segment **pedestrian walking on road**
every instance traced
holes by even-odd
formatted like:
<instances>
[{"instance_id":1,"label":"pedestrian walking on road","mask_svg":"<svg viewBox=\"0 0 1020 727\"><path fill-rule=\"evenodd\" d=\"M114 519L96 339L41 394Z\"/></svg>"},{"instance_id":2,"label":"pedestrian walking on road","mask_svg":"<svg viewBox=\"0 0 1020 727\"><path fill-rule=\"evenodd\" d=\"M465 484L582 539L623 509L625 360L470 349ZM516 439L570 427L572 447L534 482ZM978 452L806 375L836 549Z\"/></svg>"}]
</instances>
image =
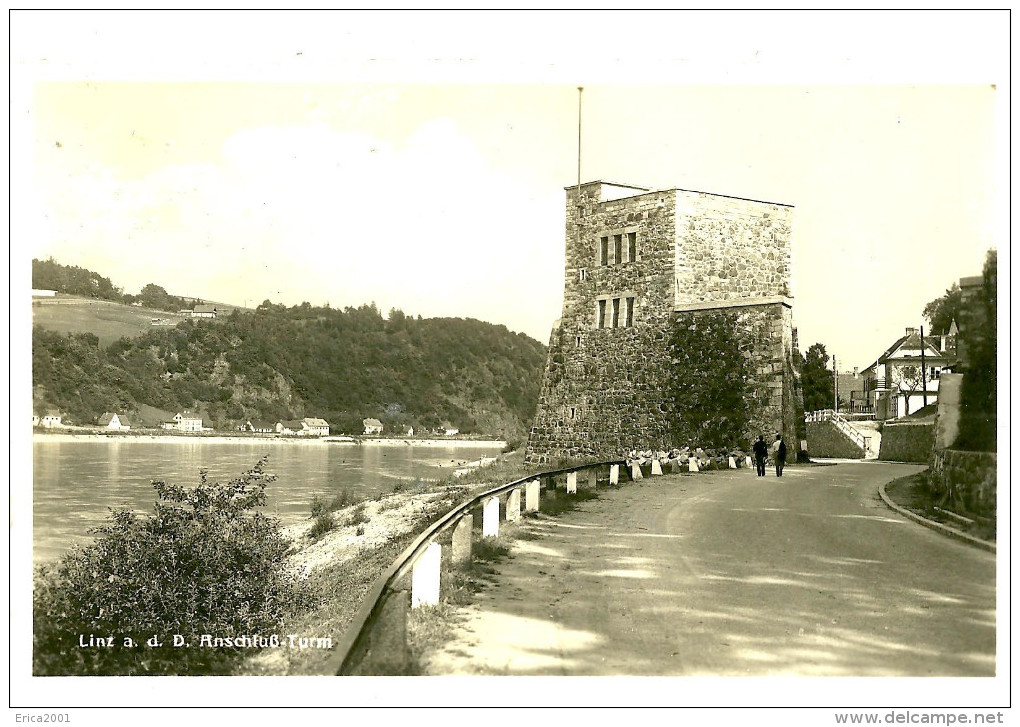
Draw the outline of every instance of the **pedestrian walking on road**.
<instances>
[{"instance_id":1,"label":"pedestrian walking on road","mask_svg":"<svg viewBox=\"0 0 1020 727\"><path fill-rule=\"evenodd\" d=\"M759 435L757 440L753 446L753 450L756 466L756 475L760 477L765 477L765 465L768 449L763 436Z\"/></svg>"},{"instance_id":2,"label":"pedestrian walking on road","mask_svg":"<svg viewBox=\"0 0 1020 727\"><path fill-rule=\"evenodd\" d=\"M783 469L785 465L786 454L787 454L785 442L783 442L781 434L777 434L776 439L771 448L776 468L776 476L781 477L783 473Z\"/></svg>"}]
</instances>

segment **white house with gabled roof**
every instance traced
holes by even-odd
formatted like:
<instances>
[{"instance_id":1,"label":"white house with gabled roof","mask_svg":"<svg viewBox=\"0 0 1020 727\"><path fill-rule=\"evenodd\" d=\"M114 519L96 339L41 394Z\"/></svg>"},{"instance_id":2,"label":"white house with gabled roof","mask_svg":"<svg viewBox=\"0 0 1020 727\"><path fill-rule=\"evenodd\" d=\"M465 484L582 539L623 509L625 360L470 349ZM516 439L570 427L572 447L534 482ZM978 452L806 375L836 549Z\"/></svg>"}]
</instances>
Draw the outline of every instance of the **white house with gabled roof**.
<instances>
[{"instance_id":1,"label":"white house with gabled roof","mask_svg":"<svg viewBox=\"0 0 1020 727\"><path fill-rule=\"evenodd\" d=\"M129 430L131 427L127 419L115 412L106 412L98 419L98 425L104 428L114 430Z\"/></svg>"},{"instance_id":2,"label":"white house with gabled roof","mask_svg":"<svg viewBox=\"0 0 1020 727\"><path fill-rule=\"evenodd\" d=\"M941 335L924 336L923 342L918 329L910 327L869 366L861 372L864 382L864 390L875 413L876 419L880 420L905 416L937 401L940 374L955 360L953 352L941 349L946 343L946 337Z\"/></svg>"}]
</instances>

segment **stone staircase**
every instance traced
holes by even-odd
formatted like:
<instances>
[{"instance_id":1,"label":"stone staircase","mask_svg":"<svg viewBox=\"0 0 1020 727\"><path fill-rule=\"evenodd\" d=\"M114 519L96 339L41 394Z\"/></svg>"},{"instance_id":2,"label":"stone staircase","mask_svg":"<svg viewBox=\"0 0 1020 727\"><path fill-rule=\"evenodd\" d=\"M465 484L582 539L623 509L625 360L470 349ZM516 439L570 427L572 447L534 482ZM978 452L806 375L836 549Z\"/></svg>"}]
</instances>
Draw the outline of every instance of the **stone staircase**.
<instances>
[{"instance_id":1,"label":"stone staircase","mask_svg":"<svg viewBox=\"0 0 1020 727\"><path fill-rule=\"evenodd\" d=\"M806 421L817 422L829 421L837 430L863 452L865 459L877 459L879 454L881 434L876 421L850 421L840 413L830 409L809 412L806 416Z\"/></svg>"}]
</instances>

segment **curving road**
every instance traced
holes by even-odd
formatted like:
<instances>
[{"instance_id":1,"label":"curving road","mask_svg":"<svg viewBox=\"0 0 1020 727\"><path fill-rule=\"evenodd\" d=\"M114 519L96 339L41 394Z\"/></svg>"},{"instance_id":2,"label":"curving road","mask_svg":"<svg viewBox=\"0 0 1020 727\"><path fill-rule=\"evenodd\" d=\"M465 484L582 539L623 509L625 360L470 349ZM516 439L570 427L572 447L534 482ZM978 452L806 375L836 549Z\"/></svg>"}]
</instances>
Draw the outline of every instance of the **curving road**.
<instances>
[{"instance_id":1,"label":"curving road","mask_svg":"<svg viewBox=\"0 0 1020 727\"><path fill-rule=\"evenodd\" d=\"M878 484L923 470L921 466L869 462L787 468L783 478L756 478L750 469L648 478L613 489L560 517L528 520L510 558L496 566L498 574L472 604L458 612L452 640L426 660L428 674L537 675L698 675L987 676L995 674L995 555L937 534L890 511L877 495Z\"/></svg>"}]
</instances>

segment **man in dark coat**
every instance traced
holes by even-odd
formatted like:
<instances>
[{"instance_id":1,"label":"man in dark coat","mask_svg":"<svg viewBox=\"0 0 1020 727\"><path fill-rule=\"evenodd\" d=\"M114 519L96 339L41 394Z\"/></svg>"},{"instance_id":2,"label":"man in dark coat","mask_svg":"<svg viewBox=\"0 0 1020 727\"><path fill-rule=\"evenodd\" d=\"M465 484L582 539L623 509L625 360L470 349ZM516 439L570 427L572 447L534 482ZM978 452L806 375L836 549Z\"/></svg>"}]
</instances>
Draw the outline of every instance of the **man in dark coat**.
<instances>
[{"instance_id":1,"label":"man in dark coat","mask_svg":"<svg viewBox=\"0 0 1020 727\"><path fill-rule=\"evenodd\" d=\"M761 477L765 476L765 462L768 451L767 446L762 435L759 435L758 439L753 446L753 450L756 466L757 476Z\"/></svg>"},{"instance_id":2,"label":"man in dark coat","mask_svg":"<svg viewBox=\"0 0 1020 727\"><path fill-rule=\"evenodd\" d=\"M781 477L783 472L787 452L785 443L782 439L782 435L777 433L776 440L772 446L772 452L775 463L777 477Z\"/></svg>"}]
</instances>

